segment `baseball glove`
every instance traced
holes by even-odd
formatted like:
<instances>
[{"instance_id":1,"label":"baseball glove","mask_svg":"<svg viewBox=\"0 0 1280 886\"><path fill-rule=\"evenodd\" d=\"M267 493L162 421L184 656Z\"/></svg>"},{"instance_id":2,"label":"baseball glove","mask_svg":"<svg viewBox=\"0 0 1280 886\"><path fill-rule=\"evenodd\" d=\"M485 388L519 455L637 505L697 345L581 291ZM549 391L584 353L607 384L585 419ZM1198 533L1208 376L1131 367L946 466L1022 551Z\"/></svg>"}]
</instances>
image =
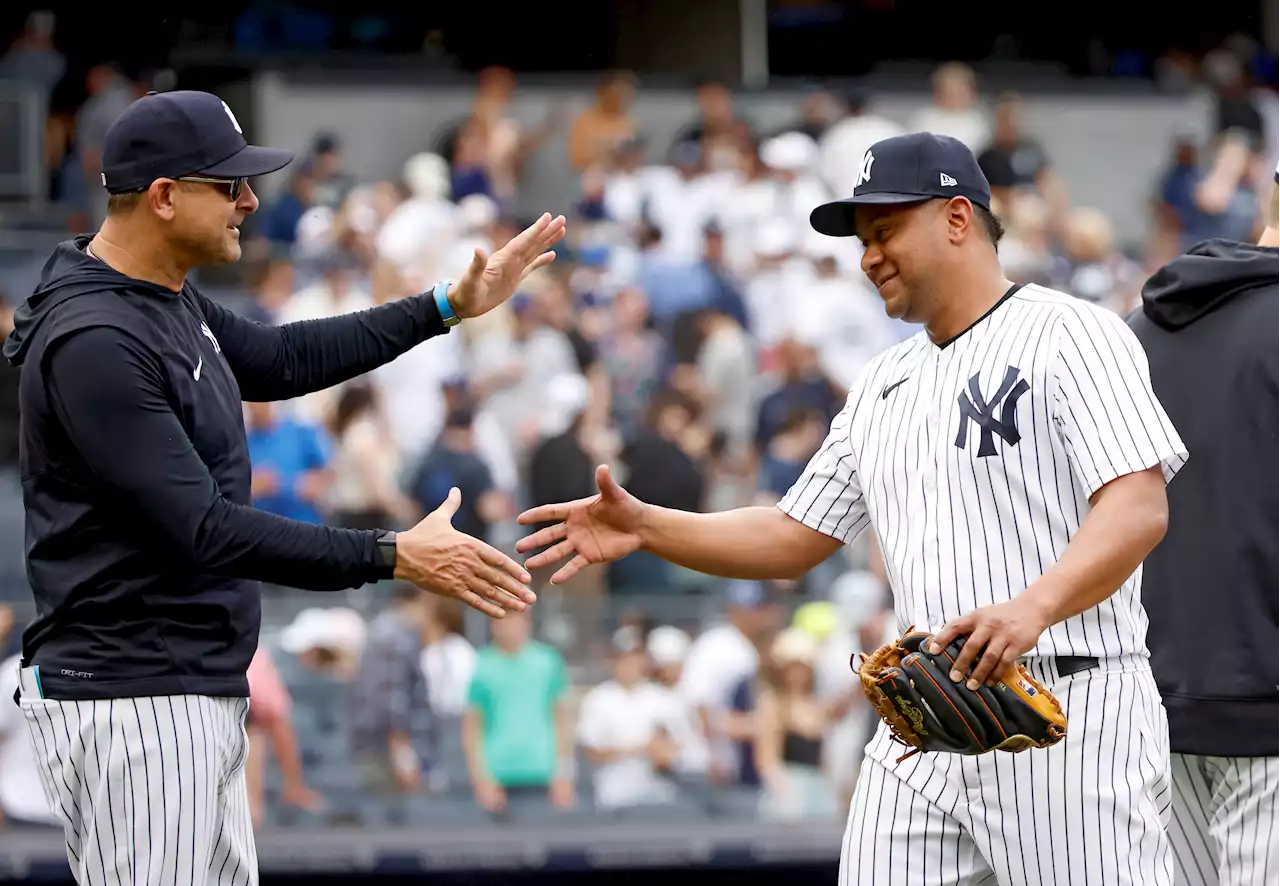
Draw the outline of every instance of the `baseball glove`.
<instances>
[{"instance_id":1,"label":"baseball glove","mask_svg":"<svg viewBox=\"0 0 1280 886\"><path fill-rule=\"evenodd\" d=\"M1014 672L990 688L984 684L974 691L948 677L966 638L957 638L936 656L928 651L929 633L909 630L904 636L851 663L861 680L864 691L879 715L889 726L894 740L911 748L898 762L918 753L931 751L975 755L997 750L1019 752L1032 747L1047 747L1060 742L1066 733L1066 717L1057 699L1018 663Z\"/></svg>"}]
</instances>

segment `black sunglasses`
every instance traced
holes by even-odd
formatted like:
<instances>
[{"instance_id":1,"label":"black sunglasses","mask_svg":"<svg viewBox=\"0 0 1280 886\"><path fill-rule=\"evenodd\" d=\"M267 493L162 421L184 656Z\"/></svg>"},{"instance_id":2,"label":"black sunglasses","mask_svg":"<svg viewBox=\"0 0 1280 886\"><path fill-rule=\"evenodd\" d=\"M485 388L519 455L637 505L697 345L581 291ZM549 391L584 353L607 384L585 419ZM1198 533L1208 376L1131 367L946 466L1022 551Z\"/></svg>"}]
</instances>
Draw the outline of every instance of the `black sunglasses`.
<instances>
[{"instance_id":1,"label":"black sunglasses","mask_svg":"<svg viewBox=\"0 0 1280 886\"><path fill-rule=\"evenodd\" d=\"M184 176L177 179L179 181L185 181L215 184L229 186L229 197L232 202L237 201L247 180L244 176L230 179L195 176Z\"/></svg>"}]
</instances>

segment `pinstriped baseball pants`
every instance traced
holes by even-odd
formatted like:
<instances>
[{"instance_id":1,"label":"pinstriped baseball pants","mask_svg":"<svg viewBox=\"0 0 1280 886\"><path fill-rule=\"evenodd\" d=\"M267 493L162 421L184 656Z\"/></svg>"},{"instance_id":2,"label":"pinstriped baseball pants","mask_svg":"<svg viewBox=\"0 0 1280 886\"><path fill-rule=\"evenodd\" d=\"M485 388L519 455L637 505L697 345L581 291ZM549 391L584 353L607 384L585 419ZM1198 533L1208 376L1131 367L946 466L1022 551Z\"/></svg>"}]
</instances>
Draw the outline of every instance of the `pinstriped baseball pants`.
<instances>
[{"instance_id":1,"label":"pinstriped baseball pants","mask_svg":"<svg viewBox=\"0 0 1280 886\"><path fill-rule=\"evenodd\" d=\"M1277 795L1280 791L1280 757L1221 757L1173 754L1173 819L1169 830L1175 863L1175 886L1249 886L1275 883L1280 872L1280 832L1278 828Z\"/></svg>"},{"instance_id":2,"label":"pinstriped baseball pants","mask_svg":"<svg viewBox=\"0 0 1280 886\"><path fill-rule=\"evenodd\" d=\"M22 697L19 703L28 724L46 797L63 824L68 859L78 886L167 886L171 884L218 886L256 886L258 879L256 852L245 779L247 699L183 695L102 700L68 701Z\"/></svg>"}]
</instances>

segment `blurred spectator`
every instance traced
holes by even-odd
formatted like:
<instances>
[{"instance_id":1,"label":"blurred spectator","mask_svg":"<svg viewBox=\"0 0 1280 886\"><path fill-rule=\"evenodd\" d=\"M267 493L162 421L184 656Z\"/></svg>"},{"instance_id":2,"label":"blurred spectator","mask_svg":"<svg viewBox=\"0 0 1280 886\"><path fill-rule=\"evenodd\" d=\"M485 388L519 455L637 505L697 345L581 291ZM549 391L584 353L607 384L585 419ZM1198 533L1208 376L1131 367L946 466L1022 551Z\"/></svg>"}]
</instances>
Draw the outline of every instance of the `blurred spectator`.
<instances>
[{"instance_id":1,"label":"blurred spectator","mask_svg":"<svg viewBox=\"0 0 1280 886\"><path fill-rule=\"evenodd\" d=\"M695 119L680 129L674 140L674 145L695 144L700 150L702 164L710 171L724 171L736 166L735 153L742 137L750 134L752 128L749 122L737 114L732 93L728 86L718 81L707 79L697 85L695 95L697 110Z\"/></svg>"},{"instance_id":2,"label":"blurred spectator","mask_svg":"<svg viewBox=\"0 0 1280 886\"><path fill-rule=\"evenodd\" d=\"M20 32L0 59L0 80L17 80L35 87L40 91L47 107L55 87L62 78L67 68L66 58L55 46L53 38L56 20L55 14L47 9L28 13Z\"/></svg>"},{"instance_id":3,"label":"blurred spectator","mask_svg":"<svg viewBox=\"0 0 1280 886\"><path fill-rule=\"evenodd\" d=\"M473 368L472 389L480 403L490 410L515 448L518 460L523 461L540 437L540 428L548 408L548 379L561 375L581 377L573 348L566 335L543 322L540 310L531 295L517 292L507 303L514 321L509 332L494 332L475 342L469 359Z\"/></svg>"},{"instance_id":4,"label":"blurred spectator","mask_svg":"<svg viewBox=\"0 0 1280 886\"><path fill-rule=\"evenodd\" d=\"M318 812L324 805L323 798L307 786L292 717L292 700L267 648L260 645L246 672L250 688L250 704L248 720L249 750L245 765L252 821L256 827L262 825L265 816L266 752L269 747L281 774L281 800L287 805L310 812Z\"/></svg>"},{"instance_id":5,"label":"blurred spectator","mask_svg":"<svg viewBox=\"0 0 1280 886\"><path fill-rule=\"evenodd\" d=\"M1022 118L1023 104L1021 98L1012 94L1003 95L994 110L995 122L993 140L978 155L978 163L990 183L993 200L1007 205L1019 192L1030 191L1037 193L1045 200L1051 225L1058 225L1069 204L1063 185L1052 168L1049 158L1038 141L1025 132Z\"/></svg>"},{"instance_id":6,"label":"blurred spectator","mask_svg":"<svg viewBox=\"0 0 1280 886\"><path fill-rule=\"evenodd\" d=\"M279 404L268 402L245 403L247 437L252 468L251 493L255 507L289 518L311 523L324 523L323 505L335 480L330 440L320 428L279 413Z\"/></svg>"},{"instance_id":7,"label":"blurred spectator","mask_svg":"<svg viewBox=\"0 0 1280 886\"><path fill-rule=\"evenodd\" d=\"M754 429L757 403L754 381L756 363L754 351L742 326L727 313L717 309L708 309L697 314L696 327L699 343L693 367L677 366L672 378L673 385L698 403L702 420L713 435L723 435L726 458L733 464L747 456Z\"/></svg>"},{"instance_id":8,"label":"blurred spectator","mask_svg":"<svg viewBox=\"0 0 1280 886\"><path fill-rule=\"evenodd\" d=\"M662 625L652 629L647 635L646 646L651 666L652 682L659 690L669 710L667 718L681 752L673 768L674 777L679 784L690 787L704 787L708 766L707 748L697 710L679 690L683 673L683 668L692 640L686 632L670 625Z\"/></svg>"},{"instance_id":9,"label":"blurred spectator","mask_svg":"<svg viewBox=\"0 0 1280 886\"><path fill-rule=\"evenodd\" d=\"M761 581L731 581L725 591L725 622L705 630L691 646L686 656L680 690L697 712L700 728L709 749L709 769L713 782L721 786L755 781L748 746L755 740L754 719L744 710L734 711L734 700L741 687L756 676L759 666L758 645L777 628L782 610L771 588Z\"/></svg>"},{"instance_id":10,"label":"blurred spectator","mask_svg":"<svg viewBox=\"0 0 1280 886\"><path fill-rule=\"evenodd\" d=\"M901 125L869 110L870 96L865 90L854 87L844 93L845 115L831 126L822 137L820 143L820 174L825 184L837 199L851 195L862 168L862 160L867 150L878 141L905 133Z\"/></svg>"},{"instance_id":11,"label":"blurred spectator","mask_svg":"<svg viewBox=\"0 0 1280 886\"><path fill-rule=\"evenodd\" d=\"M274 258L263 262L254 290L253 302L245 309L244 317L266 325L278 325L281 308L292 298L294 290L294 276L292 262L284 258Z\"/></svg>"},{"instance_id":12,"label":"blurred spectator","mask_svg":"<svg viewBox=\"0 0 1280 886\"><path fill-rule=\"evenodd\" d=\"M685 397L672 390L657 391L649 402L645 425L637 430L624 446L619 458L627 470L629 491L641 500L652 505L696 512L705 509L705 478L688 446L691 430L695 435L693 408ZM610 592L617 595L637 593L664 594L679 591L674 578L677 568L641 549L609 566Z\"/></svg>"},{"instance_id":13,"label":"blurred spectator","mask_svg":"<svg viewBox=\"0 0 1280 886\"><path fill-rule=\"evenodd\" d=\"M377 260L395 274L394 288L397 295L406 295L423 290L443 274L442 259L456 237L456 206L449 200L451 191L449 165L440 155L424 152L411 157L405 164L402 175L406 198L393 208L374 239Z\"/></svg>"},{"instance_id":14,"label":"blurred spectator","mask_svg":"<svg viewBox=\"0 0 1280 886\"><path fill-rule=\"evenodd\" d=\"M329 423L329 431L334 443L333 467L336 477L329 490L328 505L336 524L350 528L393 528L411 526L422 515L417 506L399 489L397 478L400 462L372 389L362 382L350 382L342 388Z\"/></svg>"},{"instance_id":15,"label":"blurred spectator","mask_svg":"<svg viewBox=\"0 0 1280 886\"><path fill-rule=\"evenodd\" d=\"M493 642L479 651L463 720L463 740L470 778L478 805L500 821L543 821L550 808L570 808L575 800L574 731L572 713L566 699L569 683L565 662L554 648L531 638L531 620L527 612L509 612L504 618L490 621Z\"/></svg>"},{"instance_id":16,"label":"blurred spectator","mask_svg":"<svg viewBox=\"0 0 1280 886\"><path fill-rule=\"evenodd\" d=\"M810 459L818 450L827 433L830 422L822 413L815 410L793 405L786 419L771 437L761 456L757 480L758 491L757 504L768 506L777 504L791 487L798 481Z\"/></svg>"},{"instance_id":17,"label":"blurred spectator","mask_svg":"<svg viewBox=\"0 0 1280 886\"><path fill-rule=\"evenodd\" d=\"M923 131L956 138L977 154L989 141L989 128L985 114L978 102L976 79L973 70L963 63L951 62L937 66L932 76L932 103L914 115L908 126L908 131L916 132Z\"/></svg>"},{"instance_id":18,"label":"blurred spectator","mask_svg":"<svg viewBox=\"0 0 1280 886\"><path fill-rule=\"evenodd\" d=\"M89 97L76 114L74 139L82 177L89 199L88 212L88 229L96 230L106 216L107 194L101 179L103 145L108 128L143 92L113 64L100 64L90 68L86 76L86 87Z\"/></svg>"},{"instance_id":19,"label":"blurred spectator","mask_svg":"<svg viewBox=\"0 0 1280 886\"><path fill-rule=\"evenodd\" d=\"M825 134L841 114L840 100L829 90L817 85L807 85L802 88L803 97L798 118L771 133L774 137L794 132L804 135L816 142L823 138Z\"/></svg>"},{"instance_id":20,"label":"blurred spectator","mask_svg":"<svg viewBox=\"0 0 1280 886\"><path fill-rule=\"evenodd\" d=\"M1200 241L1213 238L1233 239L1244 242L1256 240L1255 233L1259 216L1259 183L1265 181L1259 155L1250 145L1247 133L1230 131L1212 140L1200 163L1196 162L1194 144L1184 137L1175 143L1175 154L1158 187L1155 236L1149 262L1163 263Z\"/></svg>"},{"instance_id":21,"label":"blurred spectator","mask_svg":"<svg viewBox=\"0 0 1280 886\"><path fill-rule=\"evenodd\" d=\"M316 206L316 180L314 167L305 160L288 172L288 184L275 198L271 204L256 214L254 227L256 237L264 239L272 251L278 252L290 250L297 241L300 223L307 211Z\"/></svg>"},{"instance_id":22,"label":"blurred spectator","mask_svg":"<svg viewBox=\"0 0 1280 886\"><path fill-rule=\"evenodd\" d=\"M427 687L421 661L430 603L427 592L405 583L396 583L391 605L372 620L351 699L352 746L365 790L385 804L382 810L390 822L403 824L408 816L403 797L421 790L433 764L434 738Z\"/></svg>"},{"instance_id":23,"label":"blurred spectator","mask_svg":"<svg viewBox=\"0 0 1280 886\"><path fill-rule=\"evenodd\" d=\"M810 137L800 132L790 132L767 140L760 145L760 158L772 174L778 185L778 193L775 198L772 214L788 220L799 231L809 231L809 215L813 208L829 199L827 188L819 176L820 155L817 143Z\"/></svg>"},{"instance_id":24,"label":"blurred spectator","mask_svg":"<svg viewBox=\"0 0 1280 886\"><path fill-rule=\"evenodd\" d=\"M296 322L322 319L361 311L373 306L371 297L363 282L362 270L355 256L348 250L338 247L324 252L307 264L319 275L315 282L295 292L279 309L276 320L281 325ZM313 423L323 423L330 415L337 397L341 390L341 384L289 400L284 409L301 420Z\"/></svg>"},{"instance_id":25,"label":"blurred spectator","mask_svg":"<svg viewBox=\"0 0 1280 886\"><path fill-rule=\"evenodd\" d=\"M13 701L18 685L21 655L15 654L6 658L0 666L0 830L48 829L51 834L61 825L50 807L40 780L31 733L22 709ZM3 605L0 609L9 618L11 624L12 614L8 607Z\"/></svg>"},{"instance_id":26,"label":"blurred spectator","mask_svg":"<svg viewBox=\"0 0 1280 886\"><path fill-rule=\"evenodd\" d=\"M999 258L1005 274L1014 282L1050 286L1051 268L1054 258L1050 244L1048 210L1044 200L1035 194L1021 193L1014 196L1002 210L1001 217L1006 232L999 245Z\"/></svg>"},{"instance_id":27,"label":"blurred spectator","mask_svg":"<svg viewBox=\"0 0 1280 886\"><path fill-rule=\"evenodd\" d=\"M676 798L676 787L666 774L677 765L681 750L668 720L672 711L660 689L646 679L648 663L643 637L635 628L623 627L614 634L612 642L612 678L590 689L582 699L577 722L577 739L593 767L592 782L595 806L603 810L618 810L637 806L670 803Z\"/></svg>"},{"instance_id":28,"label":"blurred spectator","mask_svg":"<svg viewBox=\"0 0 1280 886\"><path fill-rule=\"evenodd\" d=\"M21 370L5 361L0 361L0 468L12 469L17 466L19 450L19 430L20 416L18 402L18 388L21 377ZM14 309L7 294L0 290L0 340L7 338L14 326Z\"/></svg>"},{"instance_id":29,"label":"blurred spectator","mask_svg":"<svg viewBox=\"0 0 1280 886\"><path fill-rule=\"evenodd\" d=\"M1141 288L1146 276L1141 267L1131 261L1117 249L1110 220L1100 210L1079 206L1068 214L1064 234L1064 255L1054 269L1052 286L1124 316L1139 304Z\"/></svg>"},{"instance_id":30,"label":"blurred spectator","mask_svg":"<svg viewBox=\"0 0 1280 886\"><path fill-rule=\"evenodd\" d=\"M608 165L618 147L636 136L636 125L628 114L635 95L635 78L627 72L610 72L597 87L593 105L580 113L571 124L568 137L569 161L573 168L580 171L594 165Z\"/></svg>"},{"instance_id":31,"label":"blurred spectator","mask_svg":"<svg viewBox=\"0 0 1280 886\"><path fill-rule=\"evenodd\" d=\"M610 417L625 438L629 438L641 427L647 402L658 383L663 351L661 338L649 326L648 299L639 287L626 287L615 295L610 306L609 324L600 342L602 362L609 379L610 403Z\"/></svg>"},{"instance_id":32,"label":"blurred spectator","mask_svg":"<svg viewBox=\"0 0 1280 886\"><path fill-rule=\"evenodd\" d=\"M1242 136L1252 151L1261 151L1266 134L1266 129L1262 116L1254 104L1250 95L1247 75L1241 59L1229 49L1223 48L1208 52L1201 63L1207 84L1213 90L1215 102L1214 115L1215 135L1220 136L1230 132L1235 132Z\"/></svg>"},{"instance_id":33,"label":"blurred spectator","mask_svg":"<svg viewBox=\"0 0 1280 886\"><path fill-rule=\"evenodd\" d=\"M323 132L317 134L313 139L307 161L314 179L313 201L315 205L327 207L336 210L344 203L353 187L353 178L344 171L341 142L334 133Z\"/></svg>"},{"instance_id":34,"label":"blurred spectator","mask_svg":"<svg viewBox=\"0 0 1280 886\"><path fill-rule=\"evenodd\" d=\"M429 599L429 612L424 631L424 645L421 660L426 680L431 709L436 716L442 718L460 718L464 711L471 681L475 670L477 653L474 647L464 635L463 626L464 609L462 603L451 599L437 597ZM442 739L450 730L442 725L441 730Z\"/></svg>"},{"instance_id":35,"label":"blurred spectator","mask_svg":"<svg viewBox=\"0 0 1280 886\"><path fill-rule=\"evenodd\" d=\"M821 371L817 348L803 337L792 334L783 339L776 352L778 360L778 386L762 398L757 414L755 436L756 449L762 454L784 427L791 423L793 409L814 410L822 416L825 424L830 424L844 403L845 396Z\"/></svg>"},{"instance_id":36,"label":"blurred spectator","mask_svg":"<svg viewBox=\"0 0 1280 886\"><path fill-rule=\"evenodd\" d=\"M461 494L461 503L451 522L455 528L471 537L487 540L492 525L514 515L514 504L501 492L496 490L488 467L477 453L473 427L474 414L470 408L463 406L451 409L446 415L444 427L435 443L420 462L408 485L409 492L421 513L429 513L444 503L452 488L457 487Z\"/></svg>"},{"instance_id":37,"label":"blurred spectator","mask_svg":"<svg viewBox=\"0 0 1280 886\"><path fill-rule=\"evenodd\" d=\"M735 173L731 171L712 172L708 167L706 150L698 141L689 140L676 143L671 149L668 165L651 167L645 170L643 178L643 217L653 230L642 230L639 246L645 253L645 262L685 269L703 258L705 251L704 237L706 228L714 221L720 208L726 204L735 184ZM656 315L663 316L667 300L678 301L682 293L678 291L669 294L662 288L642 278L638 280L654 301ZM735 152L733 170L742 165Z\"/></svg>"},{"instance_id":38,"label":"blurred spectator","mask_svg":"<svg viewBox=\"0 0 1280 886\"><path fill-rule=\"evenodd\" d=\"M760 812L768 820L834 819L838 816L837 795L823 769L825 733L843 714L852 694L835 700L821 699L816 692L815 670L819 646L812 636L796 627L781 632L772 645L764 688L758 699L757 726L754 754L764 791L760 799Z\"/></svg>"}]
</instances>

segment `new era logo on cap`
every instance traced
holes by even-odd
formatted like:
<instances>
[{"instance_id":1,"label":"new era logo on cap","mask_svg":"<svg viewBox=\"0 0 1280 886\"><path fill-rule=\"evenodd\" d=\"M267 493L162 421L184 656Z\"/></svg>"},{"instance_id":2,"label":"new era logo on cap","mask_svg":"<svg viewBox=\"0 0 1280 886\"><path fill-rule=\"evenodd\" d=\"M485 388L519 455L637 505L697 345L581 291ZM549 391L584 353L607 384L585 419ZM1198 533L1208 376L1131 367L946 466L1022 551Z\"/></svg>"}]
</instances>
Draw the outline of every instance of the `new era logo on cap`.
<instances>
[{"instance_id":1,"label":"new era logo on cap","mask_svg":"<svg viewBox=\"0 0 1280 886\"><path fill-rule=\"evenodd\" d=\"M949 199L961 195L980 207L990 209L990 187L972 152L961 142L951 137L922 132L885 139L873 145L866 153L851 197L818 206L810 215L811 226L818 232L830 236L854 236L854 210L857 205L887 205L913 203L936 198Z\"/></svg>"}]
</instances>

